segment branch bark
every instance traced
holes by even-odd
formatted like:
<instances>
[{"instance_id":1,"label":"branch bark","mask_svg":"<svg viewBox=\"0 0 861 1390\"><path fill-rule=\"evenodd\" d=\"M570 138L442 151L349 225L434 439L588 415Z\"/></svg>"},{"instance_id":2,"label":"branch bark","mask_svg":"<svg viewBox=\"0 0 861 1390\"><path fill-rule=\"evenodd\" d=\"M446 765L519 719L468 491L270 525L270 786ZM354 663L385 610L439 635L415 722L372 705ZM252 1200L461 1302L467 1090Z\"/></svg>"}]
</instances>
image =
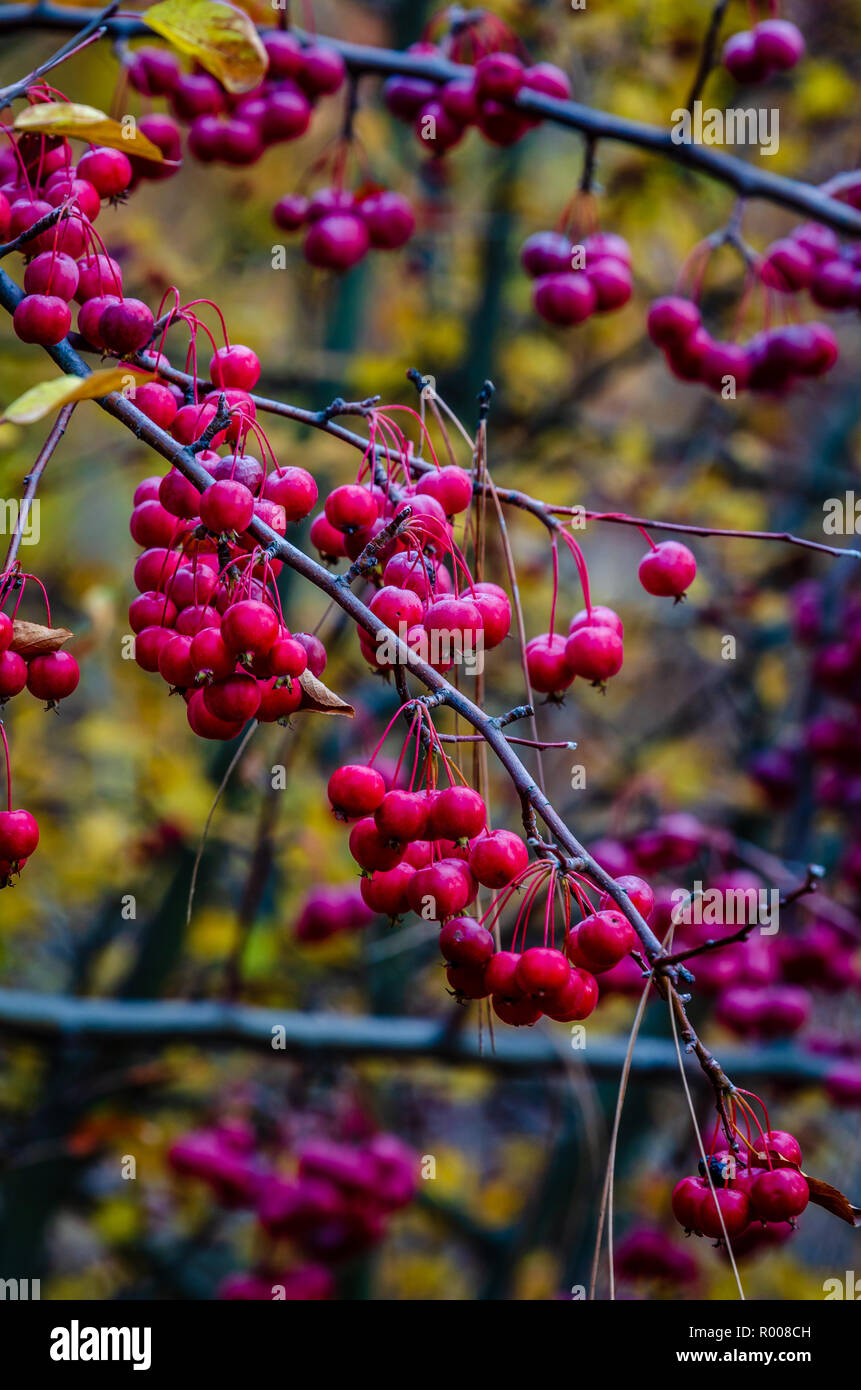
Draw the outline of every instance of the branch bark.
<instances>
[{"instance_id":1,"label":"branch bark","mask_svg":"<svg viewBox=\"0 0 861 1390\"><path fill-rule=\"evenodd\" d=\"M861 236L861 213L812 185L786 178L727 154L696 144L675 143L670 130L595 110L580 103L555 99L536 92L522 91L514 104L525 112L579 132L593 141L601 139L624 143L670 160L727 185L744 197L765 200L821 222L848 236ZM472 70L444 59L357 44L317 35L314 41L338 50L352 74L415 75L439 83L463 76ZM93 11L41 1L34 4L10 4L0 11L0 32L26 28L51 29L81 28L93 20ZM141 20L123 16L104 21L106 33L123 38L146 35L152 38L152 32Z\"/></svg>"},{"instance_id":2,"label":"branch bark","mask_svg":"<svg viewBox=\"0 0 861 1390\"><path fill-rule=\"evenodd\" d=\"M273 1056L299 1056L311 1059L386 1056L406 1059L434 1057L456 1065L480 1065L493 1070L532 1075L538 1070L567 1071L579 1055L559 1047L546 1029L497 1030L494 1050L482 1049L476 1035L465 1029L452 1030L448 1019L436 1019L293 1012L209 1001L150 1001L80 998L0 988L0 1036L48 1042L74 1039L76 1043L173 1046L177 1041L248 1048ZM830 1059L787 1044L768 1047L735 1047L724 1052L732 1073L748 1078L760 1076L800 1085L821 1081L833 1064ZM672 1075L678 1067L676 1052L670 1039L639 1038L633 1068L641 1075ZM595 1073L617 1075L626 1054L626 1037L592 1036L579 1056ZM273 1049L273 1037L284 1045Z\"/></svg>"}]
</instances>

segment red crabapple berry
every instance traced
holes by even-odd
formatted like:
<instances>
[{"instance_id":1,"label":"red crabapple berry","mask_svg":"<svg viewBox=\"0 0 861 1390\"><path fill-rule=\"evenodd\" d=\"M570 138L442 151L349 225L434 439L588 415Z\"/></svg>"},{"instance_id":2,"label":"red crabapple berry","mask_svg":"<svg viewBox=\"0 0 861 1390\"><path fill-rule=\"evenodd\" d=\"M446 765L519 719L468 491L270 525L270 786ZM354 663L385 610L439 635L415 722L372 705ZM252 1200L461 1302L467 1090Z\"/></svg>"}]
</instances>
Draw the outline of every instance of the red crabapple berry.
<instances>
[{"instance_id":1,"label":"red crabapple berry","mask_svg":"<svg viewBox=\"0 0 861 1390\"><path fill-rule=\"evenodd\" d=\"M239 343L217 349L209 364L210 378L216 387L237 388L251 392L260 378L261 366L258 356L249 348Z\"/></svg>"},{"instance_id":2,"label":"red crabapple berry","mask_svg":"<svg viewBox=\"0 0 861 1390\"><path fill-rule=\"evenodd\" d=\"M637 938L626 918L618 910L604 909L583 919L580 924L569 932L566 941L567 953L573 964L594 973L609 969L637 946Z\"/></svg>"},{"instance_id":3,"label":"red crabapple berry","mask_svg":"<svg viewBox=\"0 0 861 1390\"><path fill-rule=\"evenodd\" d=\"M316 483L311 474L301 467L288 467L268 473L263 483L262 496L284 508L287 523L300 521L308 515L317 501L318 491Z\"/></svg>"},{"instance_id":4,"label":"red crabapple berry","mask_svg":"<svg viewBox=\"0 0 861 1390\"><path fill-rule=\"evenodd\" d=\"M598 627L610 627L622 639L624 635L623 621L616 612L608 607L601 605L593 605L589 610L585 609L579 611L571 620L569 627L569 634L573 634L578 628L599 626Z\"/></svg>"},{"instance_id":5,"label":"red crabapple berry","mask_svg":"<svg viewBox=\"0 0 861 1390\"><path fill-rule=\"evenodd\" d=\"M76 171L78 178L87 180L94 187L101 198L116 198L126 191L132 179L132 166L126 155L120 150L107 147L95 147L85 152L78 161Z\"/></svg>"},{"instance_id":6,"label":"red crabapple berry","mask_svg":"<svg viewBox=\"0 0 861 1390\"><path fill-rule=\"evenodd\" d=\"M745 1192L735 1188L715 1186L714 1194L708 1189L704 1194L698 1210L698 1226L704 1235L717 1240L723 1239L725 1230L730 1241L747 1227L750 1221L751 1211L749 1198Z\"/></svg>"},{"instance_id":7,"label":"red crabapple berry","mask_svg":"<svg viewBox=\"0 0 861 1390\"><path fill-rule=\"evenodd\" d=\"M326 518L330 525L346 535L370 525L377 519L377 502L372 492L367 488L357 484L348 484L335 489L326 499L324 510Z\"/></svg>"},{"instance_id":8,"label":"red crabapple berry","mask_svg":"<svg viewBox=\"0 0 861 1390\"><path fill-rule=\"evenodd\" d=\"M471 871L479 883L491 889L500 889L518 877L528 865L528 850L522 839L515 833L504 830L496 830L476 839L471 847L468 861Z\"/></svg>"},{"instance_id":9,"label":"red crabapple berry","mask_svg":"<svg viewBox=\"0 0 861 1390\"><path fill-rule=\"evenodd\" d=\"M35 818L26 810L18 809L0 812L0 886L7 886L11 874L19 873L25 861L33 854L39 843L39 828Z\"/></svg>"},{"instance_id":10,"label":"red crabapple berry","mask_svg":"<svg viewBox=\"0 0 861 1390\"><path fill-rule=\"evenodd\" d=\"M447 981L451 992L460 1004L468 1001L487 997L488 992L484 977L484 970L483 966L447 964L445 969Z\"/></svg>"},{"instance_id":11,"label":"red crabapple berry","mask_svg":"<svg viewBox=\"0 0 861 1390\"><path fill-rule=\"evenodd\" d=\"M580 272L569 271L541 276L535 281L533 289L533 302L536 313L548 322L561 326L573 326L586 320L597 308L598 300L595 289L587 276Z\"/></svg>"},{"instance_id":12,"label":"red crabapple berry","mask_svg":"<svg viewBox=\"0 0 861 1390\"><path fill-rule=\"evenodd\" d=\"M606 681L620 670L623 662L623 645L621 637L609 626L594 625L577 627L570 635L565 645L565 657L567 665L576 675L589 680L598 687L603 687Z\"/></svg>"},{"instance_id":13,"label":"red crabapple berry","mask_svg":"<svg viewBox=\"0 0 861 1390\"><path fill-rule=\"evenodd\" d=\"M71 324L71 312L65 299L58 295L30 294L20 300L13 313L13 325L15 333L22 342L54 347L61 342L68 332Z\"/></svg>"},{"instance_id":14,"label":"red crabapple berry","mask_svg":"<svg viewBox=\"0 0 861 1390\"><path fill-rule=\"evenodd\" d=\"M736 81L743 83L756 82L761 80L767 75L768 65L759 51L753 31L740 31L726 40L722 52L722 61L727 70Z\"/></svg>"},{"instance_id":15,"label":"red crabapple berry","mask_svg":"<svg viewBox=\"0 0 861 1390\"><path fill-rule=\"evenodd\" d=\"M102 341L107 348L123 356L145 347L152 337L154 322L152 311L142 301L135 299L123 299L106 307L98 322L98 331Z\"/></svg>"},{"instance_id":16,"label":"red crabapple berry","mask_svg":"<svg viewBox=\"0 0 861 1390\"><path fill-rule=\"evenodd\" d=\"M349 849L352 856L364 871L369 872L392 870L404 856L404 847L399 845L393 847L380 833L372 816L367 816L355 822L349 835Z\"/></svg>"},{"instance_id":17,"label":"red crabapple berry","mask_svg":"<svg viewBox=\"0 0 861 1390\"><path fill-rule=\"evenodd\" d=\"M421 869L415 869L406 890L409 907L418 915L428 920L443 921L450 917L458 915L474 899L477 885L467 865L462 859L444 858Z\"/></svg>"},{"instance_id":18,"label":"red crabapple berry","mask_svg":"<svg viewBox=\"0 0 861 1390\"><path fill-rule=\"evenodd\" d=\"M764 1142L761 1138L757 1138L757 1147L759 1151L752 1159L753 1164L763 1167L767 1166L767 1160L762 1150L766 1150L771 1156L778 1155L793 1165L800 1166L802 1159L802 1150L796 1138L789 1132L777 1130L770 1130L765 1137Z\"/></svg>"},{"instance_id":19,"label":"red crabapple berry","mask_svg":"<svg viewBox=\"0 0 861 1390\"><path fill-rule=\"evenodd\" d=\"M649 884L639 877L634 875L622 875L616 879L617 886L624 890L635 908L647 922L650 918L655 906L655 895ZM599 900L599 911L614 910L616 906L614 901L606 891Z\"/></svg>"},{"instance_id":20,"label":"red crabapple berry","mask_svg":"<svg viewBox=\"0 0 861 1390\"><path fill-rule=\"evenodd\" d=\"M305 240L303 249L306 260L313 266L338 272L346 271L362 259L370 247L370 235L365 221L357 214L352 211L327 215L312 223Z\"/></svg>"},{"instance_id":21,"label":"red crabapple berry","mask_svg":"<svg viewBox=\"0 0 861 1390\"><path fill-rule=\"evenodd\" d=\"M647 318L647 330L652 341L661 348L668 349L682 345L700 327L701 317L697 305L691 300L677 296L667 296L654 301L649 310Z\"/></svg>"},{"instance_id":22,"label":"red crabapple berry","mask_svg":"<svg viewBox=\"0 0 861 1390\"><path fill-rule=\"evenodd\" d=\"M534 690L558 700L573 681L575 677L567 661L565 636L558 634L544 634L533 639L526 646L526 658L530 684Z\"/></svg>"},{"instance_id":23,"label":"red crabapple berry","mask_svg":"<svg viewBox=\"0 0 861 1390\"><path fill-rule=\"evenodd\" d=\"M810 1194L807 1180L798 1172L793 1169L782 1168L763 1172L751 1186L750 1202L754 1215L763 1221L784 1221L791 1220L800 1214L808 1205Z\"/></svg>"},{"instance_id":24,"label":"red crabapple berry","mask_svg":"<svg viewBox=\"0 0 861 1390\"><path fill-rule=\"evenodd\" d=\"M214 483L200 495L200 515L202 523L215 534L238 533L244 531L250 523L254 514L254 499L252 493L243 484L225 478Z\"/></svg>"},{"instance_id":25,"label":"red crabapple berry","mask_svg":"<svg viewBox=\"0 0 861 1390\"><path fill-rule=\"evenodd\" d=\"M514 999L492 994L491 1001L495 1013L504 1022L512 1026L531 1026L539 1020L543 1011L540 1003L529 996L524 996ZM485 984L487 978L485 973Z\"/></svg>"},{"instance_id":26,"label":"red crabapple berry","mask_svg":"<svg viewBox=\"0 0 861 1390\"><path fill-rule=\"evenodd\" d=\"M672 597L678 602L683 599L696 574L696 560L691 551L683 544L673 541L664 541L653 547L641 560L638 570L638 577L644 589L652 595Z\"/></svg>"},{"instance_id":27,"label":"red crabapple berry","mask_svg":"<svg viewBox=\"0 0 861 1390\"><path fill-rule=\"evenodd\" d=\"M28 295L54 295L68 302L72 299L78 287L79 277L78 265L71 257L62 253L42 252L27 264L24 275L24 288Z\"/></svg>"},{"instance_id":28,"label":"red crabapple berry","mask_svg":"<svg viewBox=\"0 0 861 1390\"><path fill-rule=\"evenodd\" d=\"M785 71L794 67L805 54L805 40L796 25L788 21L773 18L762 21L754 26L753 33L756 55L768 68Z\"/></svg>"},{"instance_id":29,"label":"red crabapple berry","mask_svg":"<svg viewBox=\"0 0 861 1390\"><path fill-rule=\"evenodd\" d=\"M236 664L236 656L225 644L219 628L204 628L192 636L190 654L196 677L208 679L223 679L234 672Z\"/></svg>"},{"instance_id":30,"label":"red crabapple berry","mask_svg":"<svg viewBox=\"0 0 861 1390\"><path fill-rule=\"evenodd\" d=\"M453 786L439 792L431 807L429 822L431 838L444 839L466 842L480 834L486 825L487 809L484 800L479 793L467 786Z\"/></svg>"},{"instance_id":31,"label":"red crabapple berry","mask_svg":"<svg viewBox=\"0 0 861 1390\"><path fill-rule=\"evenodd\" d=\"M522 953L516 967L514 979L516 984L523 993L542 999L547 996L552 996L564 988L568 981L570 969L564 954L558 950L546 947L531 947Z\"/></svg>"},{"instance_id":32,"label":"red crabapple berry","mask_svg":"<svg viewBox=\"0 0 861 1390\"><path fill-rule=\"evenodd\" d=\"M243 600L231 605L223 615L221 626L222 637L226 645L237 654L248 652L258 656L265 656L273 646L279 631L279 620L273 608L268 604L255 600Z\"/></svg>"},{"instance_id":33,"label":"red crabapple berry","mask_svg":"<svg viewBox=\"0 0 861 1390\"><path fill-rule=\"evenodd\" d=\"M676 1219L685 1230L700 1232L700 1209L704 1195L709 1192L708 1185L700 1178L689 1176L681 1179L674 1188L671 1198L671 1208Z\"/></svg>"},{"instance_id":34,"label":"red crabapple berry","mask_svg":"<svg viewBox=\"0 0 861 1390\"><path fill-rule=\"evenodd\" d=\"M450 964L477 967L484 967L494 954L494 943L492 933L473 918L465 917L452 917L441 928L439 939L440 950L445 960Z\"/></svg>"},{"instance_id":35,"label":"red crabapple berry","mask_svg":"<svg viewBox=\"0 0 861 1390\"><path fill-rule=\"evenodd\" d=\"M429 806L427 798L421 793L395 789L386 793L374 813L375 822L381 834L389 841L409 842L424 839L428 821Z\"/></svg>"},{"instance_id":36,"label":"red crabapple berry","mask_svg":"<svg viewBox=\"0 0 861 1390\"><path fill-rule=\"evenodd\" d=\"M342 819L354 819L373 814L381 803L386 791L385 782L381 774L371 766L349 764L336 769L329 779L328 792L330 803L337 816Z\"/></svg>"},{"instance_id":37,"label":"red crabapple berry","mask_svg":"<svg viewBox=\"0 0 861 1390\"><path fill-rule=\"evenodd\" d=\"M27 688L37 699L45 700L51 708L62 699L73 693L79 683L80 673L78 663L70 653L56 651L38 655L30 659L27 668Z\"/></svg>"}]
</instances>

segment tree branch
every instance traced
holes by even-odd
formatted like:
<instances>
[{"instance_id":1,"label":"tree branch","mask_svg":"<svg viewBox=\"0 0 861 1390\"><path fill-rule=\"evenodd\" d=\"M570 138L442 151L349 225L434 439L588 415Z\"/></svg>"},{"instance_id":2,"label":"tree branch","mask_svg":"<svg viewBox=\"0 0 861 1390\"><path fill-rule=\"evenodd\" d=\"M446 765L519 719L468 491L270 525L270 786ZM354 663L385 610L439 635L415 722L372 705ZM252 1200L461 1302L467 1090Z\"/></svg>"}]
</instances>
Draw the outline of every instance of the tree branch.
<instances>
[{"instance_id":1,"label":"tree branch","mask_svg":"<svg viewBox=\"0 0 861 1390\"><path fill-rule=\"evenodd\" d=\"M535 1069L565 1071L578 1056L556 1046L545 1030L498 1030L493 1051L480 1048L477 1036L466 1030L451 1031L448 1020L295 1012L208 1001L149 1001L82 998L0 988L0 1036L51 1042L73 1037L77 1043L172 1046L177 1041L248 1048L276 1057L282 1055L315 1058L380 1056L421 1059L433 1056L454 1064L481 1065L494 1070L534 1074ZM823 1079L834 1061L785 1043L768 1047L728 1049L725 1054L734 1073L744 1077L764 1076L801 1085ZM668 1039L640 1038L633 1067L640 1074L670 1075L678 1066L673 1045ZM581 1056L591 1071L618 1075L628 1039L603 1035L590 1038ZM273 1048L273 1037L285 1046Z\"/></svg>"},{"instance_id":2,"label":"tree branch","mask_svg":"<svg viewBox=\"0 0 861 1390\"><path fill-rule=\"evenodd\" d=\"M513 104L523 111L597 139L621 142L668 159L723 183L745 197L769 201L830 226L848 236L861 236L861 213L811 185L778 175L745 161L701 145L675 143L669 130L592 109L577 102L556 99L533 91L522 90ZM314 41L338 50L352 74L413 75L441 83L467 75L471 69L440 58L357 44L317 35ZM0 10L0 32L27 27L45 29L78 28L93 21L92 11L42 1L37 4L11 4ZM123 38L153 34L141 19L115 17L104 22L105 31Z\"/></svg>"}]
</instances>

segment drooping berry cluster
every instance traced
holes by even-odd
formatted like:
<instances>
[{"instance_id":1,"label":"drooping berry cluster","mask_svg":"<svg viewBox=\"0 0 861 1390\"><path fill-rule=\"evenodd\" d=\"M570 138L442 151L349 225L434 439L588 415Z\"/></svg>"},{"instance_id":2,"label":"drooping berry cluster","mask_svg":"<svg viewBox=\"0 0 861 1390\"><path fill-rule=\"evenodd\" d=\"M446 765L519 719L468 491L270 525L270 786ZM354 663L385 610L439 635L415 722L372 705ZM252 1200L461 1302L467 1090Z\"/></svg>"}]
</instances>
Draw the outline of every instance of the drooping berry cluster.
<instances>
[{"instance_id":1,"label":"drooping berry cluster","mask_svg":"<svg viewBox=\"0 0 861 1390\"><path fill-rule=\"evenodd\" d=\"M386 106L397 119L412 125L420 143L434 156L440 156L460 142L471 127L476 128L485 140L498 146L512 146L541 121L513 104L522 89L563 100L571 97L571 85L565 72L552 63L532 63L517 54L523 47L504 23L494 14L476 11L465 26L451 11L445 11L427 27L428 37L406 49L408 53L431 58L443 57L471 67L470 71L440 84L428 78L413 76L392 76L382 89ZM442 30L435 42L429 36Z\"/></svg>"},{"instance_id":2,"label":"drooping berry cluster","mask_svg":"<svg viewBox=\"0 0 861 1390\"><path fill-rule=\"evenodd\" d=\"M187 149L199 162L246 166L257 162L267 148L302 136L308 128L315 103L323 96L338 92L346 75L343 60L334 48L314 43L303 45L288 32L271 32L262 37L268 58L267 74L257 87L241 94L230 93L212 74L197 66L186 72L171 51L149 45L135 51L127 70L130 84L145 97L165 97L176 120L188 126ZM157 119L162 122L170 119L160 114ZM153 138L148 127L143 132Z\"/></svg>"},{"instance_id":3,"label":"drooping berry cluster","mask_svg":"<svg viewBox=\"0 0 861 1390\"><path fill-rule=\"evenodd\" d=\"M824 376L836 362L839 350L835 336L827 325L817 322L783 325L762 330L743 343L714 339L703 324L699 308L693 300L678 296L665 296L653 302L648 313L647 328L651 340L663 350L667 364L674 375L684 381L701 383L722 394L730 382L733 396L743 390L778 392L787 390L795 381Z\"/></svg>"},{"instance_id":4,"label":"drooping berry cluster","mask_svg":"<svg viewBox=\"0 0 861 1390\"><path fill-rule=\"evenodd\" d=\"M565 232L545 231L532 234L521 248L521 264L533 281L533 305L540 317L555 325L569 326L581 323L595 313L605 313L619 309L628 302L633 291L632 260L630 248L623 237L610 233L596 233L574 243Z\"/></svg>"},{"instance_id":5,"label":"drooping berry cluster","mask_svg":"<svg viewBox=\"0 0 861 1390\"><path fill-rule=\"evenodd\" d=\"M792 70L805 54L805 42L800 30L792 22L771 17L754 25L752 29L740 31L728 38L723 47L722 60L728 72L740 83L753 83L764 80L776 73Z\"/></svg>"},{"instance_id":6,"label":"drooping berry cluster","mask_svg":"<svg viewBox=\"0 0 861 1390\"><path fill-rule=\"evenodd\" d=\"M48 629L44 629L44 636L52 635L50 627L50 610L44 586L33 575L25 574L16 562L0 578L0 707L26 689L34 698L45 701L46 709L53 709L77 688L80 676L78 664L74 656L58 648L42 651L18 639L15 620L28 583L32 581L42 591L48 611ZM5 728L0 721L0 731L6 766L6 810L0 813L0 888L5 887L20 873L39 843L39 828L35 817L25 809L13 809L11 761ZM4 609L14 597L15 601L11 614Z\"/></svg>"},{"instance_id":7,"label":"drooping berry cluster","mask_svg":"<svg viewBox=\"0 0 861 1390\"><path fill-rule=\"evenodd\" d=\"M415 215L408 199L400 193L376 187L363 188L353 192L340 186L320 187L310 198L300 194L287 194L273 208L273 220L283 231L294 232L307 228L302 250L306 260L313 266L338 272L344 271L359 263L370 250L392 250L401 248L410 238L415 228Z\"/></svg>"},{"instance_id":8,"label":"drooping berry cluster","mask_svg":"<svg viewBox=\"0 0 861 1390\"><path fill-rule=\"evenodd\" d=\"M719 1242L729 1240L730 1245L755 1222L771 1228L788 1222L791 1228L810 1201L808 1181L799 1170L802 1156L798 1141L788 1132L770 1129L750 1135L750 1120L755 1118L753 1110L744 1102L748 1131L741 1156L727 1149L713 1149L706 1157L711 1184L700 1159L701 1175L682 1178L675 1186L671 1200L673 1214L686 1231L706 1236Z\"/></svg>"},{"instance_id":9,"label":"drooping berry cluster","mask_svg":"<svg viewBox=\"0 0 861 1390\"><path fill-rule=\"evenodd\" d=\"M567 638L551 630L532 639L526 644L526 663L532 689L558 702L578 675L600 689L623 667L623 621L613 609L603 605L591 605L587 579L583 588L588 605L571 619ZM669 540L655 545L648 536L650 548L639 564L638 575L641 584L648 593L681 601L696 574L696 561L691 551L681 543ZM585 563L575 543L573 549L582 580L585 576Z\"/></svg>"},{"instance_id":10,"label":"drooping berry cluster","mask_svg":"<svg viewBox=\"0 0 861 1390\"><path fill-rule=\"evenodd\" d=\"M92 147L74 164L69 141L22 136L0 154L0 236L14 240L60 208L60 216L41 232L21 243L20 249L27 261L24 273L24 295L14 311L13 324L17 336L24 342L54 347L66 336L72 324L72 300L80 305L77 322L82 335L95 346L125 355L147 344L154 328L152 312L139 300L123 299L121 269L107 253L94 226L104 199L114 200L129 189L133 173L131 161L122 151L106 147Z\"/></svg>"},{"instance_id":11,"label":"drooping berry cluster","mask_svg":"<svg viewBox=\"0 0 861 1390\"><path fill-rule=\"evenodd\" d=\"M817 223L808 223L795 228L789 235L774 242L765 250L759 270L761 281L771 288L786 293L808 291L812 300L820 307L834 311L861 309L861 249L857 246L843 246L835 233L829 228Z\"/></svg>"},{"instance_id":12,"label":"drooping berry cluster","mask_svg":"<svg viewBox=\"0 0 861 1390\"><path fill-rule=\"evenodd\" d=\"M156 380L136 388L135 403L184 444L196 439L215 422L220 400L229 407L229 420L196 455L214 480L201 492L177 470L144 480L136 489L130 523L131 536L143 549L133 572L138 594L129 607L129 619L135 635L135 659L143 669L157 673L185 700L189 725L202 737L225 740L235 737L251 717L267 723L286 719L302 702L300 678L308 667L318 675L326 664L322 644L305 634L293 635L285 623L275 582L282 563L265 554L246 532L253 519L259 518L280 535L310 512L318 492L311 474L299 467L279 468L264 433L253 420L254 408L249 392L259 377L260 363L251 349L235 343L216 350L210 363L211 393L178 408L170 386ZM259 444L264 461L247 451L249 437ZM228 444L230 451L219 455L218 447Z\"/></svg>"},{"instance_id":13,"label":"drooping berry cluster","mask_svg":"<svg viewBox=\"0 0 861 1390\"><path fill-rule=\"evenodd\" d=\"M168 1157L171 1166L180 1177L204 1181L219 1204L229 1210L250 1210L267 1239L267 1253L254 1268L228 1276L221 1284L218 1297L233 1300L320 1300L336 1296L334 1267L374 1247L385 1236L388 1217L413 1201L418 1184L418 1156L395 1136L379 1131L357 1143L312 1134L290 1146L294 1172L288 1175L272 1153L261 1147L254 1129L243 1120L228 1119L210 1128L187 1133L172 1145Z\"/></svg>"}]
</instances>

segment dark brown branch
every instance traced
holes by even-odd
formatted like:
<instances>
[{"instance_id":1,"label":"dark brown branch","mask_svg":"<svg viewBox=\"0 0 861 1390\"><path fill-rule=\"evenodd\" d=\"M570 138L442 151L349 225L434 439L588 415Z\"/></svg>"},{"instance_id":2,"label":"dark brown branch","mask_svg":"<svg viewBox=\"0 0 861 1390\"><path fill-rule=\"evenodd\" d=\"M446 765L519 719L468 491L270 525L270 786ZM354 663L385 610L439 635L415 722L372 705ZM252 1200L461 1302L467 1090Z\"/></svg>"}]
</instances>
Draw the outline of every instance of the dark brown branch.
<instances>
[{"instance_id":1,"label":"dark brown branch","mask_svg":"<svg viewBox=\"0 0 861 1390\"><path fill-rule=\"evenodd\" d=\"M849 236L861 236L861 213L811 185L784 177L716 150L695 144L675 144L669 130L592 109L577 102L560 100L524 89L513 103L525 112L594 138L624 143L661 156L727 185L744 197L765 200L826 224ZM371 47L317 35L315 41L337 49L352 74L415 75L440 84L467 74L471 70L442 58ZM0 10L0 32L28 27L45 29L74 28L93 22L91 11L43 2L38 4L11 4ZM125 38L152 33L140 20L123 16L105 21L107 32Z\"/></svg>"}]
</instances>

